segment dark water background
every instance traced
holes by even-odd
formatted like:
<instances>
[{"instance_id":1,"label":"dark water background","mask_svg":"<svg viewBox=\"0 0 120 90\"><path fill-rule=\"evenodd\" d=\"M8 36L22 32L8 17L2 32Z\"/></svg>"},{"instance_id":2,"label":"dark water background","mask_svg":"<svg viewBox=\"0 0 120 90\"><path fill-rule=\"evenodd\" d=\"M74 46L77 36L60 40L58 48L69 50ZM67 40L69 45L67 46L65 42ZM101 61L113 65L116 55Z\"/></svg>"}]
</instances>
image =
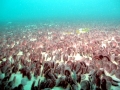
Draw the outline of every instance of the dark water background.
<instances>
[{"instance_id":1,"label":"dark water background","mask_svg":"<svg viewBox=\"0 0 120 90\"><path fill-rule=\"evenodd\" d=\"M88 21L93 22L93 21L100 22L98 21L104 22L108 22L106 23L113 21L116 23L119 23L120 21L120 0L0 0L0 21L1 25L3 23L13 22L15 23L19 22L22 23L35 22L52 21L64 21L75 22L77 21L84 22Z\"/></svg>"}]
</instances>

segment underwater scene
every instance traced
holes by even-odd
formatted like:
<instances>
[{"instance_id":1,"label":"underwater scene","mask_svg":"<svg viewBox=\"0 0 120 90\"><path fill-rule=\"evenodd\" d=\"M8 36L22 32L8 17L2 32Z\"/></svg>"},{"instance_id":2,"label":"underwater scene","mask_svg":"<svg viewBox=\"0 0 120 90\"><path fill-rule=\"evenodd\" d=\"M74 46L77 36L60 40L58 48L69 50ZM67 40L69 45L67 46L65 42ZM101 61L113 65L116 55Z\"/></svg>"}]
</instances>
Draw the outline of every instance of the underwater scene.
<instances>
[{"instance_id":1,"label":"underwater scene","mask_svg":"<svg viewBox=\"0 0 120 90\"><path fill-rule=\"evenodd\" d=\"M120 90L120 0L0 0L0 90Z\"/></svg>"}]
</instances>

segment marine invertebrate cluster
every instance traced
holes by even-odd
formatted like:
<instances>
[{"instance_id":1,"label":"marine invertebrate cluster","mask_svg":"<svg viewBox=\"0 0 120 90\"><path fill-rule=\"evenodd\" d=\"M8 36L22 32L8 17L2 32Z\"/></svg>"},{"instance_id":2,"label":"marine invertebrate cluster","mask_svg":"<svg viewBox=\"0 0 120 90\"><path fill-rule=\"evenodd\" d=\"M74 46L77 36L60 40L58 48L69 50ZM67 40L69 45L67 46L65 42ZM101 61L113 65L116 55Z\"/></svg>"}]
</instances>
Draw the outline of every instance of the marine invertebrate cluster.
<instances>
[{"instance_id":1,"label":"marine invertebrate cluster","mask_svg":"<svg viewBox=\"0 0 120 90\"><path fill-rule=\"evenodd\" d=\"M107 31L101 32L103 31L90 31L86 33L79 34L72 33L66 34L60 31L50 31L53 33L43 31L39 32L40 31L28 31L30 32L26 32L19 35L17 34L13 34L16 36L9 36L2 39L0 39L0 89L3 90L21 90L27 85L27 81L31 81L32 82L31 86L31 90L51 89L55 87L61 87L65 90L65 89L70 90L108 90L113 86L119 86L119 81L115 80L111 77L114 76L119 80L120 78L120 54L119 50L120 48L119 46L120 40L119 34L115 34L114 38L111 38L111 35L115 32L113 31L109 32L108 36L106 35ZM17 75L18 73L23 75L20 83L16 86L14 84L17 79L16 78L12 79L12 75ZM38 79L38 83L36 86L35 84ZM39 77L44 77L44 80L43 80ZM88 79L87 77L86 75L88 75ZM33 79L34 76L34 81Z\"/></svg>"}]
</instances>

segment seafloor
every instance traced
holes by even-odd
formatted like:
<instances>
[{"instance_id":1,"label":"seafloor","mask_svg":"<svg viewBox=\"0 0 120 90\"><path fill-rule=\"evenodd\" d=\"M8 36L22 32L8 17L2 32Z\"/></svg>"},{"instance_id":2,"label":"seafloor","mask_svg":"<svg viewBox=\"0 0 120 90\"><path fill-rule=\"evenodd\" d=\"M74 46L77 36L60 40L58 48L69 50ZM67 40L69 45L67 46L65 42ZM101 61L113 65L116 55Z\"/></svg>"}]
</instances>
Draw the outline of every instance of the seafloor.
<instances>
[{"instance_id":1,"label":"seafloor","mask_svg":"<svg viewBox=\"0 0 120 90\"><path fill-rule=\"evenodd\" d=\"M120 90L120 25L102 24L101 25L97 24L98 25L92 24L83 24L79 23L75 24L67 23L44 23L24 25L20 24L16 25L10 22L5 25L0 27L0 90Z\"/></svg>"}]
</instances>

